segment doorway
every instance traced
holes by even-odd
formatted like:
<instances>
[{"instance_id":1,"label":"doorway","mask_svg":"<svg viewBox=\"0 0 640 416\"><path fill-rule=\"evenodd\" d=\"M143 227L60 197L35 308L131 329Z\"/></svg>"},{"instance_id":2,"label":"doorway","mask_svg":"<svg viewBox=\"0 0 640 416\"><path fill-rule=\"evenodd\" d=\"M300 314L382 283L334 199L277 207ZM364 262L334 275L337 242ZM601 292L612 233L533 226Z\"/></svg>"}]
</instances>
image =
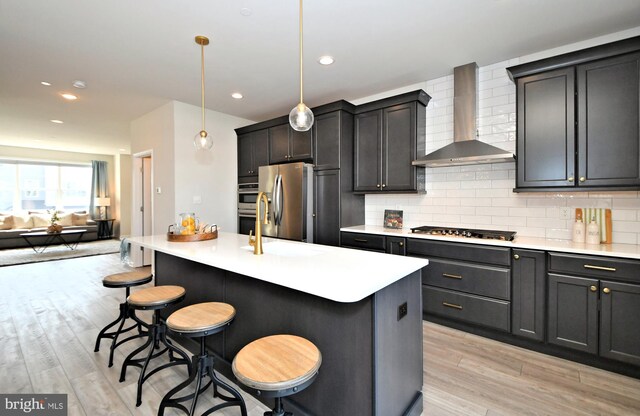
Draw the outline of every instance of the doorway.
<instances>
[{"instance_id":1,"label":"doorway","mask_svg":"<svg viewBox=\"0 0 640 416\"><path fill-rule=\"evenodd\" d=\"M153 159L152 150L144 152L138 153L134 155L133 164L134 162L132 194L133 192L132 217L132 235L137 236L144 236L153 235L153 200L152 196L153 184ZM132 267L139 267L150 265L152 261L152 250L145 249L132 243L130 254Z\"/></svg>"}]
</instances>

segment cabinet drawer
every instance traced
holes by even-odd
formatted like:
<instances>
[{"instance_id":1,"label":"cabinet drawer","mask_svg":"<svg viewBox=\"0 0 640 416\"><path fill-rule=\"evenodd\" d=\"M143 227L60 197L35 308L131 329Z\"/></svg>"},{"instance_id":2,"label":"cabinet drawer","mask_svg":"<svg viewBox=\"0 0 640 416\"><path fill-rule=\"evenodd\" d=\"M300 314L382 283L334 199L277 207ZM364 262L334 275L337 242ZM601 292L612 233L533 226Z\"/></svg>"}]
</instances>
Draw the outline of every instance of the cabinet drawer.
<instances>
[{"instance_id":1,"label":"cabinet drawer","mask_svg":"<svg viewBox=\"0 0 640 416\"><path fill-rule=\"evenodd\" d=\"M485 246L463 243L453 243L420 239L408 239L407 244L407 254L431 257L441 257L450 259L510 266L510 248Z\"/></svg>"},{"instance_id":2,"label":"cabinet drawer","mask_svg":"<svg viewBox=\"0 0 640 416\"><path fill-rule=\"evenodd\" d=\"M506 300L510 300L510 276L509 269L488 266L469 264L451 261L436 259L430 259L429 265L422 269L422 283L430 285L485 296L498 298Z\"/></svg>"},{"instance_id":3,"label":"cabinet drawer","mask_svg":"<svg viewBox=\"0 0 640 416\"><path fill-rule=\"evenodd\" d=\"M496 300L449 290L423 285L423 307L425 312L489 327L501 330L507 332L510 330L510 302Z\"/></svg>"},{"instance_id":4,"label":"cabinet drawer","mask_svg":"<svg viewBox=\"0 0 640 416\"><path fill-rule=\"evenodd\" d=\"M380 235L343 232L341 235L341 245L346 246L367 249L372 250L376 250L385 251L385 237Z\"/></svg>"},{"instance_id":5,"label":"cabinet drawer","mask_svg":"<svg viewBox=\"0 0 640 416\"><path fill-rule=\"evenodd\" d=\"M640 262L637 261L606 257L573 255L561 253L549 253L549 271L572 274L580 276L601 277L613 279L618 279L636 282L640 282Z\"/></svg>"}]
</instances>

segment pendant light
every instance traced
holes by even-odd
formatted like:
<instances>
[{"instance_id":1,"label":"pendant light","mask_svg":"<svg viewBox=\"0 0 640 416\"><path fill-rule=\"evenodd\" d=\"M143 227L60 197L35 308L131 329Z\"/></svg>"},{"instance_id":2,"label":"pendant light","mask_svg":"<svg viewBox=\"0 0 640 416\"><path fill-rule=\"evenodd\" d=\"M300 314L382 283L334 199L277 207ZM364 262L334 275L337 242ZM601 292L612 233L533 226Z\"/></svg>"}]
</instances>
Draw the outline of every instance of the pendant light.
<instances>
[{"instance_id":1,"label":"pendant light","mask_svg":"<svg viewBox=\"0 0 640 416\"><path fill-rule=\"evenodd\" d=\"M205 128L205 83L204 60L204 46L209 45L209 39L204 36L195 36L195 42L201 46L201 95L202 117L202 129L194 138L194 145L197 150L210 150L213 145L213 139L207 132Z\"/></svg>"},{"instance_id":2,"label":"pendant light","mask_svg":"<svg viewBox=\"0 0 640 416\"><path fill-rule=\"evenodd\" d=\"M292 109L289 116L290 126L297 131L308 131L311 127L314 120L314 116L311 110L303 103L303 0L300 0L299 13L299 54L300 76L300 101L298 105Z\"/></svg>"}]
</instances>

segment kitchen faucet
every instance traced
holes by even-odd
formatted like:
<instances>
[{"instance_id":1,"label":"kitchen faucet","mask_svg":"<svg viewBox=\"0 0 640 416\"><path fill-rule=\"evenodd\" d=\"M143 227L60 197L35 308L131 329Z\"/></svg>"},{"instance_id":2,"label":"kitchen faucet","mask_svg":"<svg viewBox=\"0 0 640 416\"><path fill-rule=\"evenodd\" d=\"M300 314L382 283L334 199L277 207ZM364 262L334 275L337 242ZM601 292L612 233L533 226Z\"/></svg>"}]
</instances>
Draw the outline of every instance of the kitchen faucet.
<instances>
[{"instance_id":1,"label":"kitchen faucet","mask_svg":"<svg viewBox=\"0 0 640 416\"><path fill-rule=\"evenodd\" d=\"M249 245L254 247L254 255L263 255L262 238L262 224L269 224L268 198L265 192L259 192L257 197L256 204L256 216L255 233L255 237L252 237L252 233L250 230L249 241ZM262 221L260 214L260 208L263 201L265 206L264 214L264 218Z\"/></svg>"}]
</instances>

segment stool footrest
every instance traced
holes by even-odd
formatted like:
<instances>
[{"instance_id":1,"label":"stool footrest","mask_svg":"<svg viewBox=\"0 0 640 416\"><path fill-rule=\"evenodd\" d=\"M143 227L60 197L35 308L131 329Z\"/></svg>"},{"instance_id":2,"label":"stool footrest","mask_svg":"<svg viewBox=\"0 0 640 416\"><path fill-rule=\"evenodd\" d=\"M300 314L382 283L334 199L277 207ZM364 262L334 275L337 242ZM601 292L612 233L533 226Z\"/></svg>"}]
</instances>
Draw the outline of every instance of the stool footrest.
<instances>
[{"instance_id":1,"label":"stool footrest","mask_svg":"<svg viewBox=\"0 0 640 416\"><path fill-rule=\"evenodd\" d=\"M204 416L226 407L239 406L241 411L242 416L247 416L246 406L242 397L238 391L217 377L214 368L215 361L213 356L209 355L206 353L193 356L191 365L192 371L188 379L181 383L166 394L161 402L158 414L160 416L164 415L165 408L170 407L182 410L189 415L193 415L197 404L198 396L208 390L209 386L213 385L214 397L220 398L224 403L217 404L202 414ZM184 396L172 398L172 396L176 394L191 384L195 379L196 385L193 393ZM193 399L189 410L180 403ZM202 378L209 377L209 381L202 388ZM218 388L230 394L229 396L219 393ZM201 345L204 345L204 338L201 338Z\"/></svg>"}]
</instances>

